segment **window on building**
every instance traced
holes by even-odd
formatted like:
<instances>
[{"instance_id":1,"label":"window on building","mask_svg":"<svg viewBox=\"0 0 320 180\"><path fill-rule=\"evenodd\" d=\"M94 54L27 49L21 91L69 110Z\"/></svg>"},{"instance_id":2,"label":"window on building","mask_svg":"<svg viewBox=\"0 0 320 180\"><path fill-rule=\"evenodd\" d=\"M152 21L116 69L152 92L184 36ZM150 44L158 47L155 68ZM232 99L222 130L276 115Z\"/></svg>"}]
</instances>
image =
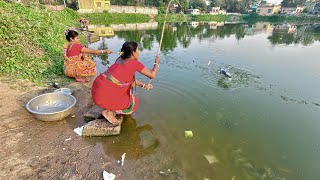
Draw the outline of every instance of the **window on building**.
<instances>
[{"instance_id":1,"label":"window on building","mask_svg":"<svg viewBox=\"0 0 320 180\"><path fill-rule=\"evenodd\" d=\"M271 13L272 11L272 9L268 9L268 13Z\"/></svg>"},{"instance_id":2,"label":"window on building","mask_svg":"<svg viewBox=\"0 0 320 180\"><path fill-rule=\"evenodd\" d=\"M102 7L102 3L100 2L96 2L96 7Z\"/></svg>"}]
</instances>

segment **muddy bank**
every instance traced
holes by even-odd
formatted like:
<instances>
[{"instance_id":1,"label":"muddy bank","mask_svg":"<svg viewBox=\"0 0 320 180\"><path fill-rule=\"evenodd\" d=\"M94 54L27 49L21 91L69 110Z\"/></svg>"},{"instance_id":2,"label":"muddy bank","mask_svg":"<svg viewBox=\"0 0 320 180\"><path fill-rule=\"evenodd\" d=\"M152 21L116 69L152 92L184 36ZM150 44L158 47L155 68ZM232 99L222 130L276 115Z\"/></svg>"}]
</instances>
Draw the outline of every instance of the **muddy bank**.
<instances>
[{"instance_id":1,"label":"muddy bank","mask_svg":"<svg viewBox=\"0 0 320 180\"><path fill-rule=\"evenodd\" d=\"M43 122L37 120L25 110L24 106L30 99L37 95L48 91L48 87L34 87L31 83L21 82L17 82L13 83L2 79L0 82L0 115L1 119L0 134L0 141L1 145L0 156L1 160L0 165L1 169L0 174L0 179L102 179L102 174L103 170L116 174L117 179L155 179L160 178L159 170L170 168L169 162L167 158L161 158L172 152L157 152L160 154L149 159L147 154L153 153L160 142L154 140L150 143L141 144L138 137L133 137L132 132L136 131L138 136L142 129L148 131L148 127L136 127L136 122L129 117L125 118L122 131L131 133L125 133L121 136L94 138L86 138L78 136L73 132L74 128L81 126L85 123L82 113L88 110L92 104L90 98L90 90L87 86L77 83L72 83L67 86L73 90L78 102L77 102L75 110L71 115L75 115L74 117L70 116L63 120L56 122ZM127 155L124 167L117 164L117 159L126 151ZM182 173L174 172L171 178L177 178ZM168 158L173 160L173 156Z\"/></svg>"}]
</instances>

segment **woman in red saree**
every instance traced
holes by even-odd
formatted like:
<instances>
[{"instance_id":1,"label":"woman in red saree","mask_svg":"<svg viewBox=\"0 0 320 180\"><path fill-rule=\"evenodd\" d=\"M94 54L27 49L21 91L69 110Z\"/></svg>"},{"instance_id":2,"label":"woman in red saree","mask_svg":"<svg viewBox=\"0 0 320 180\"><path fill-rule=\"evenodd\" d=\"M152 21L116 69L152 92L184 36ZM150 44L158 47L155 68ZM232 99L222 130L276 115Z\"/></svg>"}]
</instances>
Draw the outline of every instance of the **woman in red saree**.
<instances>
[{"instance_id":1,"label":"woman in red saree","mask_svg":"<svg viewBox=\"0 0 320 180\"><path fill-rule=\"evenodd\" d=\"M145 67L142 63L138 61L139 53L138 46L136 42L127 42L123 44L120 52L120 56L110 68L106 71L98 76L94 81L92 87L92 98L95 104L104 109L101 114L111 123L115 125L119 125L121 123L115 118L114 114L130 114L136 110L139 103L139 99L135 95L135 87L139 86L147 90L148 90L154 87L150 84L145 84L135 79L135 72L138 72L150 78L153 78L157 75L160 61L160 57L156 56L154 65L152 69Z\"/></svg>"},{"instance_id":2,"label":"woman in red saree","mask_svg":"<svg viewBox=\"0 0 320 180\"><path fill-rule=\"evenodd\" d=\"M64 72L66 76L75 78L77 82L82 82L89 81L85 78L96 75L97 71L96 70L96 66L94 62L87 54L87 53L94 54L110 54L113 52L110 50L92 50L83 46L79 43L79 39L78 34L76 31L70 30L66 30L65 32L66 38L68 41L65 45L64 50L64 54L65 58L64 63Z\"/></svg>"}]
</instances>

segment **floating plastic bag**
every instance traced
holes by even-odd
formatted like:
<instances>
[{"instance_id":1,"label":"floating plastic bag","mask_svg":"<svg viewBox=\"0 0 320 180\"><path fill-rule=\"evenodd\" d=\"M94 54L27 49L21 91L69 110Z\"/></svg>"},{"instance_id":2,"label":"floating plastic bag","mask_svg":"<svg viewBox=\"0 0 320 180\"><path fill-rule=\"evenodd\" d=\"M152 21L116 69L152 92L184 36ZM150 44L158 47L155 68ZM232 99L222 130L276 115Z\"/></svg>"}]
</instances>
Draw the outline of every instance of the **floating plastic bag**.
<instances>
[{"instance_id":1,"label":"floating plastic bag","mask_svg":"<svg viewBox=\"0 0 320 180\"><path fill-rule=\"evenodd\" d=\"M208 160L209 164L211 164L219 162L219 160L213 155L204 155L207 160Z\"/></svg>"},{"instance_id":2,"label":"floating plastic bag","mask_svg":"<svg viewBox=\"0 0 320 180\"><path fill-rule=\"evenodd\" d=\"M185 137L188 138L192 138L193 136L193 132L191 131L185 131Z\"/></svg>"}]
</instances>

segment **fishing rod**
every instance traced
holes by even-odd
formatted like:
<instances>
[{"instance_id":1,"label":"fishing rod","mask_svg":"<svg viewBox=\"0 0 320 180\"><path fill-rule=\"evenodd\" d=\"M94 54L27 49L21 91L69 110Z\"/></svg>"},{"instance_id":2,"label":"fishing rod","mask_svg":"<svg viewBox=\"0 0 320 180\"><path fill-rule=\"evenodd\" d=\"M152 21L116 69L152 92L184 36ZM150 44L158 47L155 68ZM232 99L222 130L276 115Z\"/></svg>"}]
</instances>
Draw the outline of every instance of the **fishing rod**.
<instances>
[{"instance_id":1,"label":"fishing rod","mask_svg":"<svg viewBox=\"0 0 320 180\"><path fill-rule=\"evenodd\" d=\"M162 30L160 41L158 49L157 56L160 56L161 48L162 43L164 34L165 26L168 13L170 6L173 1L176 1L181 8L182 8L182 7L178 1L176 0L173 0L169 1L169 2L167 6L165 17L165 18ZM152 80L151 78L148 83L149 84L151 84Z\"/></svg>"}]
</instances>

